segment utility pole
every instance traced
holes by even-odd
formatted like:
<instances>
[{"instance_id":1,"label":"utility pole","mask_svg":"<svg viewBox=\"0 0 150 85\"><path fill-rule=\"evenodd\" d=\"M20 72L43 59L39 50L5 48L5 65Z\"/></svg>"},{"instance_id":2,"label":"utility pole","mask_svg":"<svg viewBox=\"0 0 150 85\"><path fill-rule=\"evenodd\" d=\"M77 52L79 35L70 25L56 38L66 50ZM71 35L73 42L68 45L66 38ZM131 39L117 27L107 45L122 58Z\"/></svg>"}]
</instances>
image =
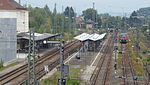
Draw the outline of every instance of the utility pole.
<instances>
[{"instance_id":1,"label":"utility pole","mask_svg":"<svg viewBox=\"0 0 150 85\"><path fill-rule=\"evenodd\" d=\"M65 77L64 74L64 42L61 42L60 45L60 55L61 53L60 62L60 68L61 76L59 82L60 80L59 85L65 85L66 80L65 82L64 77Z\"/></svg>"},{"instance_id":2,"label":"utility pole","mask_svg":"<svg viewBox=\"0 0 150 85\"><path fill-rule=\"evenodd\" d=\"M57 22L56 18L57 20L56 16L57 12L56 8L57 4L55 2L54 8L54 12L53 10L54 16L54 25L53 29L54 31L54 35L57 31Z\"/></svg>"},{"instance_id":3,"label":"utility pole","mask_svg":"<svg viewBox=\"0 0 150 85\"><path fill-rule=\"evenodd\" d=\"M65 16L62 16L62 31L62 35L64 32L64 20ZM62 5L62 15L64 14L64 7Z\"/></svg>"},{"instance_id":4,"label":"utility pole","mask_svg":"<svg viewBox=\"0 0 150 85\"><path fill-rule=\"evenodd\" d=\"M72 27L71 19L72 21L71 13L71 8L69 8L69 30L68 28L69 33L70 33L72 29L71 30ZM68 39L69 41L69 37L68 35Z\"/></svg>"},{"instance_id":5,"label":"utility pole","mask_svg":"<svg viewBox=\"0 0 150 85\"><path fill-rule=\"evenodd\" d=\"M74 19L74 32L76 35L76 27L77 29L76 24L76 8L74 8L75 12Z\"/></svg>"},{"instance_id":6,"label":"utility pole","mask_svg":"<svg viewBox=\"0 0 150 85\"><path fill-rule=\"evenodd\" d=\"M95 24L95 11L94 13L95 7L95 3L93 1L93 20Z\"/></svg>"},{"instance_id":7,"label":"utility pole","mask_svg":"<svg viewBox=\"0 0 150 85\"><path fill-rule=\"evenodd\" d=\"M60 67L59 65L58 69L60 72L60 78L58 80L58 85L66 85L66 81L65 76L68 76L69 70L69 66L64 64L64 41L60 40L61 41L47 41L48 44L53 44L51 43L55 44L59 44L60 48L59 46L60 50Z\"/></svg>"},{"instance_id":8,"label":"utility pole","mask_svg":"<svg viewBox=\"0 0 150 85\"><path fill-rule=\"evenodd\" d=\"M93 11L92 20L94 23L93 24L93 28L95 28L95 13L96 15L95 10L95 3L93 1ZM93 31L94 33L94 29L92 29Z\"/></svg>"},{"instance_id":9,"label":"utility pole","mask_svg":"<svg viewBox=\"0 0 150 85\"><path fill-rule=\"evenodd\" d=\"M31 27L30 31L30 35L29 46L29 50L27 58L28 58L28 83L27 81L28 85L37 85L37 81L35 69L36 58L36 54L35 50L36 52L35 48L36 46L35 41L34 28L32 29Z\"/></svg>"},{"instance_id":10,"label":"utility pole","mask_svg":"<svg viewBox=\"0 0 150 85\"><path fill-rule=\"evenodd\" d=\"M95 9L95 3L93 1L93 9Z\"/></svg>"},{"instance_id":11,"label":"utility pole","mask_svg":"<svg viewBox=\"0 0 150 85\"><path fill-rule=\"evenodd\" d=\"M71 18L72 20L71 13L71 8L69 8L69 27L70 31L72 26L71 25Z\"/></svg>"},{"instance_id":12,"label":"utility pole","mask_svg":"<svg viewBox=\"0 0 150 85\"><path fill-rule=\"evenodd\" d=\"M60 72L60 78L58 80L58 85L66 85L66 83L65 76L68 75L69 71L69 69L68 71L69 66L64 64L64 41L47 41L47 43L51 44L51 43L55 44L59 44L60 48L60 67L59 65L58 69Z\"/></svg>"},{"instance_id":13,"label":"utility pole","mask_svg":"<svg viewBox=\"0 0 150 85\"><path fill-rule=\"evenodd\" d=\"M135 23L137 23L136 28L137 26L136 30L137 28L137 40L136 44L137 52L137 58L139 58L139 52L140 48L139 43L139 32L137 20L138 17L136 16L133 18L135 19ZM137 60L138 62L138 59Z\"/></svg>"},{"instance_id":14,"label":"utility pole","mask_svg":"<svg viewBox=\"0 0 150 85\"><path fill-rule=\"evenodd\" d=\"M126 14L125 12L124 22L124 26L126 30L127 28L126 23L127 25L126 20Z\"/></svg>"},{"instance_id":15,"label":"utility pole","mask_svg":"<svg viewBox=\"0 0 150 85\"><path fill-rule=\"evenodd\" d=\"M137 56L139 59L139 52L140 48L139 43L139 31L137 27L137 42L136 43L137 47L136 45L137 49Z\"/></svg>"}]
</instances>

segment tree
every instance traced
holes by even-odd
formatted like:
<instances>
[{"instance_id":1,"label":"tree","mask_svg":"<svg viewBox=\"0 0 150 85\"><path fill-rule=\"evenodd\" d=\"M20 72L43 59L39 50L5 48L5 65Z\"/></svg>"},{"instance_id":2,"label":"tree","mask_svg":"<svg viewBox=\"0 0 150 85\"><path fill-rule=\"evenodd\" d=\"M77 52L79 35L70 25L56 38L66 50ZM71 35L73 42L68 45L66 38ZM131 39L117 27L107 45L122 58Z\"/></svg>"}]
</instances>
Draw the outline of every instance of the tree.
<instances>
[{"instance_id":1,"label":"tree","mask_svg":"<svg viewBox=\"0 0 150 85\"><path fill-rule=\"evenodd\" d=\"M81 14L85 17L84 18L86 21L90 19L93 21L96 21L97 11L96 10L92 8L89 8L87 9L82 12L84 14Z\"/></svg>"},{"instance_id":2,"label":"tree","mask_svg":"<svg viewBox=\"0 0 150 85\"><path fill-rule=\"evenodd\" d=\"M98 16L97 23L98 21L98 27L101 27L102 23L101 16Z\"/></svg>"},{"instance_id":3,"label":"tree","mask_svg":"<svg viewBox=\"0 0 150 85\"><path fill-rule=\"evenodd\" d=\"M75 13L72 7L68 7L68 5L65 9L64 13L66 17L71 17L69 18L75 17Z\"/></svg>"},{"instance_id":4,"label":"tree","mask_svg":"<svg viewBox=\"0 0 150 85\"><path fill-rule=\"evenodd\" d=\"M44 9L47 16L50 16L52 14L48 6L46 4L44 8Z\"/></svg>"},{"instance_id":5,"label":"tree","mask_svg":"<svg viewBox=\"0 0 150 85\"><path fill-rule=\"evenodd\" d=\"M141 20L139 19L138 18L137 14L134 10L131 15L129 20L131 28L132 27L137 27L141 25Z\"/></svg>"},{"instance_id":6,"label":"tree","mask_svg":"<svg viewBox=\"0 0 150 85\"><path fill-rule=\"evenodd\" d=\"M57 14L56 3L55 4L55 8L54 6L53 14L56 15Z\"/></svg>"}]
</instances>

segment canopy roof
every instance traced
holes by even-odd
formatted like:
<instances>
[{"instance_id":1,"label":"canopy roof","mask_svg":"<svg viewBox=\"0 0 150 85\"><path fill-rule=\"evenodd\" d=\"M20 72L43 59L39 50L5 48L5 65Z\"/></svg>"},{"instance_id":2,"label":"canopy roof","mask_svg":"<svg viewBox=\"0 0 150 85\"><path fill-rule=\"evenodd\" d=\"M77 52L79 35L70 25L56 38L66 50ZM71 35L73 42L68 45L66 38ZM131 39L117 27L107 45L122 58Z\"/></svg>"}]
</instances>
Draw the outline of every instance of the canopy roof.
<instances>
[{"instance_id":1,"label":"canopy roof","mask_svg":"<svg viewBox=\"0 0 150 85\"><path fill-rule=\"evenodd\" d=\"M84 33L83 33L73 38L81 41L84 41L88 39L89 39L90 34Z\"/></svg>"},{"instance_id":2,"label":"canopy roof","mask_svg":"<svg viewBox=\"0 0 150 85\"><path fill-rule=\"evenodd\" d=\"M39 34L41 33L36 33L34 34L35 38L35 41L38 41L43 40L49 38L56 37L54 36L59 36L59 34L51 34L47 33ZM29 33L19 33L21 34L17 34L17 39L24 39L29 40L30 38L30 37Z\"/></svg>"},{"instance_id":3,"label":"canopy roof","mask_svg":"<svg viewBox=\"0 0 150 85\"><path fill-rule=\"evenodd\" d=\"M106 33L101 34L101 35L95 33L93 34L83 33L73 38L81 41L90 40L95 41L103 39L105 37Z\"/></svg>"}]
</instances>

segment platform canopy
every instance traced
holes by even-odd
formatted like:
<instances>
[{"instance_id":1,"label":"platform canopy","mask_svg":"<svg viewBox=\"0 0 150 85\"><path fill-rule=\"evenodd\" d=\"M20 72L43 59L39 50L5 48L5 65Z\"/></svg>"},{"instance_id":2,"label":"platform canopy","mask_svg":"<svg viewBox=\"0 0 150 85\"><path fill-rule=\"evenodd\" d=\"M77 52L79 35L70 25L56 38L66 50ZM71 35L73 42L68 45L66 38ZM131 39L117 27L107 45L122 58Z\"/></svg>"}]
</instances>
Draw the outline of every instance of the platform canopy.
<instances>
[{"instance_id":1,"label":"platform canopy","mask_svg":"<svg viewBox=\"0 0 150 85\"><path fill-rule=\"evenodd\" d=\"M106 33L101 34L98 38L99 39L103 39L106 35Z\"/></svg>"},{"instance_id":2,"label":"platform canopy","mask_svg":"<svg viewBox=\"0 0 150 85\"><path fill-rule=\"evenodd\" d=\"M57 36L59 36L59 34L54 34L44 33L42 34L38 33L33 34L35 35L35 41L38 41L50 38ZM24 39L29 40L30 39L29 34L30 33L21 33L17 34L17 39Z\"/></svg>"},{"instance_id":3,"label":"platform canopy","mask_svg":"<svg viewBox=\"0 0 150 85\"><path fill-rule=\"evenodd\" d=\"M95 41L103 39L105 37L106 33L101 34L101 35L95 33L93 34L83 33L73 38L81 41L90 40Z\"/></svg>"},{"instance_id":4,"label":"platform canopy","mask_svg":"<svg viewBox=\"0 0 150 85\"><path fill-rule=\"evenodd\" d=\"M90 34L84 33L83 33L73 38L81 41L84 41L88 39L89 39Z\"/></svg>"}]
</instances>

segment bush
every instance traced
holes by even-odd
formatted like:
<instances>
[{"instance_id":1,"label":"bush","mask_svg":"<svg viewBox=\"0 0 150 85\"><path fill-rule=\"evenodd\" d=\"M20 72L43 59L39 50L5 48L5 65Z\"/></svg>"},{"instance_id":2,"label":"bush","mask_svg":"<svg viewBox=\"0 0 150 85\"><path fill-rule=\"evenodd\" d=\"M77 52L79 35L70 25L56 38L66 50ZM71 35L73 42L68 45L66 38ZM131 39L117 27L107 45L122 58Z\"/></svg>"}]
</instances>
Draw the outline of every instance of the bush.
<instances>
[{"instance_id":1,"label":"bush","mask_svg":"<svg viewBox=\"0 0 150 85\"><path fill-rule=\"evenodd\" d=\"M150 61L150 55L148 58L147 56L147 61Z\"/></svg>"},{"instance_id":2,"label":"bush","mask_svg":"<svg viewBox=\"0 0 150 85\"><path fill-rule=\"evenodd\" d=\"M144 54L148 53L149 51L148 50L144 50L143 53Z\"/></svg>"},{"instance_id":3,"label":"bush","mask_svg":"<svg viewBox=\"0 0 150 85\"><path fill-rule=\"evenodd\" d=\"M80 85L80 80L78 79L68 79L67 84L67 85L71 85L69 84L74 85Z\"/></svg>"}]
</instances>

